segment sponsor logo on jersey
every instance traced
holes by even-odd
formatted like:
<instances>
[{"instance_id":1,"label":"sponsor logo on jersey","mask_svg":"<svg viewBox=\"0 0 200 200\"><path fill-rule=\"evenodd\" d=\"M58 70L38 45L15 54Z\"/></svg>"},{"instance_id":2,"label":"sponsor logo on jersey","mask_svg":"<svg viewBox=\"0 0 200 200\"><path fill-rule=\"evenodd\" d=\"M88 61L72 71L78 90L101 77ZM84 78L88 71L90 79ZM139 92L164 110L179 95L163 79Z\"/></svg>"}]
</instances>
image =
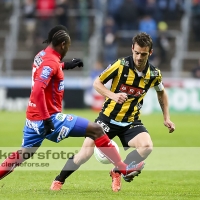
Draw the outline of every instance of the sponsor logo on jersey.
<instances>
[{"instance_id":1,"label":"sponsor logo on jersey","mask_svg":"<svg viewBox=\"0 0 200 200\"><path fill-rule=\"evenodd\" d=\"M143 96L141 95L145 93L145 90L143 89L130 86L123 84L121 84L120 88L120 92L124 92L124 93L128 94L129 97L134 97L132 98Z\"/></svg>"},{"instance_id":2,"label":"sponsor logo on jersey","mask_svg":"<svg viewBox=\"0 0 200 200\"><path fill-rule=\"evenodd\" d=\"M58 113L55 118L60 121L64 121L66 117L66 114Z\"/></svg>"},{"instance_id":3,"label":"sponsor logo on jersey","mask_svg":"<svg viewBox=\"0 0 200 200\"><path fill-rule=\"evenodd\" d=\"M68 121L72 121L73 120L73 116L71 115L66 115L67 122Z\"/></svg>"},{"instance_id":4,"label":"sponsor logo on jersey","mask_svg":"<svg viewBox=\"0 0 200 200\"><path fill-rule=\"evenodd\" d=\"M144 127L143 125L132 125L128 128L130 129L143 126Z\"/></svg>"},{"instance_id":5,"label":"sponsor logo on jersey","mask_svg":"<svg viewBox=\"0 0 200 200\"><path fill-rule=\"evenodd\" d=\"M60 91L64 90L64 81L62 81L64 80L60 81L58 88L59 92Z\"/></svg>"},{"instance_id":6,"label":"sponsor logo on jersey","mask_svg":"<svg viewBox=\"0 0 200 200\"><path fill-rule=\"evenodd\" d=\"M66 137L69 131L69 128L68 127L62 126L62 127L57 138L57 142L61 141L63 139Z\"/></svg>"},{"instance_id":7,"label":"sponsor logo on jersey","mask_svg":"<svg viewBox=\"0 0 200 200\"><path fill-rule=\"evenodd\" d=\"M144 125L134 125L134 128L139 127Z\"/></svg>"},{"instance_id":8,"label":"sponsor logo on jersey","mask_svg":"<svg viewBox=\"0 0 200 200\"><path fill-rule=\"evenodd\" d=\"M40 77L44 79L48 79L51 73L52 69L48 66L44 66L41 74Z\"/></svg>"},{"instance_id":9,"label":"sponsor logo on jersey","mask_svg":"<svg viewBox=\"0 0 200 200\"><path fill-rule=\"evenodd\" d=\"M30 101L29 100L28 105L31 107L36 107L36 104L35 104Z\"/></svg>"},{"instance_id":10,"label":"sponsor logo on jersey","mask_svg":"<svg viewBox=\"0 0 200 200\"><path fill-rule=\"evenodd\" d=\"M42 56L44 56L46 54L45 51L41 51L39 54Z\"/></svg>"}]
</instances>

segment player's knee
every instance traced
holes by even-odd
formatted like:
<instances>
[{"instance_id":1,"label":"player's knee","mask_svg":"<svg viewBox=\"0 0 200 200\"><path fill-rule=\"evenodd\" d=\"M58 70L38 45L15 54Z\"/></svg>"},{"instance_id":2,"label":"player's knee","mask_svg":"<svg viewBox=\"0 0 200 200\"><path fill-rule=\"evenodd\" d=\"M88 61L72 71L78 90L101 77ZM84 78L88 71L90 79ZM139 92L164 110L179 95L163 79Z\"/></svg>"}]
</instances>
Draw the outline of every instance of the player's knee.
<instances>
[{"instance_id":1,"label":"player's knee","mask_svg":"<svg viewBox=\"0 0 200 200\"><path fill-rule=\"evenodd\" d=\"M139 144L141 145L137 148L142 156L142 157L146 157L145 158L152 152L153 148L153 144L151 143L146 142L141 144Z\"/></svg>"},{"instance_id":2,"label":"player's knee","mask_svg":"<svg viewBox=\"0 0 200 200\"><path fill-rule=\"evenodd\" d=\"M153 145L147 144L144 146L144 151L146 155L149 155L153 150Z\"/></svg>"},{"instance_id":3,"label":"player's knee","mask_svg":"<svg viewBox=\"0 0 200 200\"><path fill-rule=\"evenodd\" d=\"M92 133L95 139L101 137L104 133L104 132L102 128L99 124L93 123L92 126Z\"/></svg>"}]
</instances>

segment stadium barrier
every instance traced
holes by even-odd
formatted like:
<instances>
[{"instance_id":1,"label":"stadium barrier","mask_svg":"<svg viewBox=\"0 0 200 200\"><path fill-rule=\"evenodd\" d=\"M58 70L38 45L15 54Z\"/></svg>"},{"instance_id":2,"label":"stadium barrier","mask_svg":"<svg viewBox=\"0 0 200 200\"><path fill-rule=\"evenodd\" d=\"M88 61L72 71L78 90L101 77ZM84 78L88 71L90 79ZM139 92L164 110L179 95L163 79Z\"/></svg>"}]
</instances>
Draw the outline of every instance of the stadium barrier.
<instances>
[{"instance_id":1,"label":"stadium barrier","mask_svg":"<svg viewBox=\"0 0 200 200\"><path fill-rule=\"evenodd\" d=\"M181 113L185 112L190 113L200 113L200 80L192 79L182 79L178 80L168 79L164 79L164 84L169 97L170 112ZM93 92L92 90L88 90L88 88L91 88L91 80L85 79L78 79L74 78L70 80L68 77L68 81L65 82L65 91L64 95L63 104L64 108L75 108L79 109L84 108L91 106L94 111L100 111L105 97L100 96L97 92ZM31 89L30 88L31 83L29 79L21 79L17 80L13 79L6 82L7 81L0 79L0 110L17 111L25 110L27 106ZM147 114L161 112L156 93L154 89L150 89L147 94L144 100L144 104L142 108L142 113ZM90 98L86 98L86 97L92 96ZM90 101L86 100L90 99Z\"/></svg>"},{"instance_id":2,"label":"stadium barrier","mask_svg":"<svg viewBox=\"0 0 200 200\"><path fill-rule=\"evenodd\" d=\"M163 83L166 89L168 95L170 112L177 113L200 113L200 80L196 79L181 79L165 78L164 80L163 78ZM155 89L150 89L147 94L145 98L144 103L142 110L143 114L148 114L152 113L161 112L160 106L157 100L157 96L155 91L152 91Z\"/></svg>"}]
</instances>

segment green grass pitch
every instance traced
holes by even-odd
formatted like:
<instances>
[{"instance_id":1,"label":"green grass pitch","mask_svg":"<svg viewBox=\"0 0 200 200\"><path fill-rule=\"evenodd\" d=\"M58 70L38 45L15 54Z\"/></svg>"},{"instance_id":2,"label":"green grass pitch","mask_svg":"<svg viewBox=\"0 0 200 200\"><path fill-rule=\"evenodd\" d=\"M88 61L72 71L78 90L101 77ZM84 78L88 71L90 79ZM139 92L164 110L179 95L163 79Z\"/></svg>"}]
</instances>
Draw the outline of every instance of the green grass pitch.
<instances>
[{"instance_id":1,"label":"green grass pitch","mask_svg":"<svg viewBox=\"0 0 200 200\"><path fill-rule=\"evenodd\" d=\"M146 161L146 165L140 176L135 178L134 182L127 183L122 179L122 190L117 193L111 192L111 180L108 174L109 170L90 171L88 170L79 170L68 178L61 191L50 191L49 188L53 179L64 165L60 165L56 170L43 170L37 171L33 170L16 170L6 178L0 181L0 199L5 200L9 200L13 199L18 200L28 199L41 200L51 200L49 199L60 200L64 199L71 200L100 200L104 199L113 200L191 200L200 200L200 123L199 121L200 115L184 114L175 114L171 115L171 119L176 125L176 129L173 134L169 134L167 128L164 127L163 122L162 113L147 115L142 116L142 120L151 135L155 149ZM17 150L21 146L22 133L25 117L25 112L4 112L0 111L0 131L1 135L0 144L0 148L8 147L12 147ZM80 147L84 138L68 138L57 144L45 140L41 147ZM90 119L92 122L98 114L90 110L68 110L64 113L70 113ZM177 166L176 162L181 157L184 162ZM94 159L94 165L102 165ZM163 167L156 169L156 165L162 166L163 163ZM119 141L116 137L115 141L120 145ZM127 154L122 152L122 157ZM108 165L108 168L112 168L112 165ZM191 165L191 169L186 167ZM150 167L154 165L155 169Z\"/></svg>"}]
</instances>

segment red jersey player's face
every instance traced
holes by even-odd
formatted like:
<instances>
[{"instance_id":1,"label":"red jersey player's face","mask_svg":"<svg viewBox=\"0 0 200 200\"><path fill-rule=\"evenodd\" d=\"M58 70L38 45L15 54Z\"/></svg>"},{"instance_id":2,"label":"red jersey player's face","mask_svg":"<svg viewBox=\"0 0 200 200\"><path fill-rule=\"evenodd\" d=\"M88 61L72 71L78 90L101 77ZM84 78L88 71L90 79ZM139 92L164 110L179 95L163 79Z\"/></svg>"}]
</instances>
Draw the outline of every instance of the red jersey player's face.
<instances>
[{"instance_id":1,"label":"red jersey player's face","mask_svg":"<svg viewBox=\"0 0 200 200\"><path fill-rule=\"evenodd\" d=\"M61 55L61 60L64 58L68 51L69 47L71 43L72 42L67 42L69 43L65 42L63 43L62 44L61 50L62 48Z\"/></svg>"},{"instance_id":2,"label":"red jersey player's face","mask_svg":"<svg viewBox=\"0 0 200 200\"><path fill-rule=\"evenodd\" d=\"M140 47L136 42L133 47L133 45L132 45L133 61L134 59L135 66L138 70L139 71L143 71L146 65L147 61L149 57L153 52L153 50L151 50L150 52L149 47Z\"/></svg>"}]
</instances>

